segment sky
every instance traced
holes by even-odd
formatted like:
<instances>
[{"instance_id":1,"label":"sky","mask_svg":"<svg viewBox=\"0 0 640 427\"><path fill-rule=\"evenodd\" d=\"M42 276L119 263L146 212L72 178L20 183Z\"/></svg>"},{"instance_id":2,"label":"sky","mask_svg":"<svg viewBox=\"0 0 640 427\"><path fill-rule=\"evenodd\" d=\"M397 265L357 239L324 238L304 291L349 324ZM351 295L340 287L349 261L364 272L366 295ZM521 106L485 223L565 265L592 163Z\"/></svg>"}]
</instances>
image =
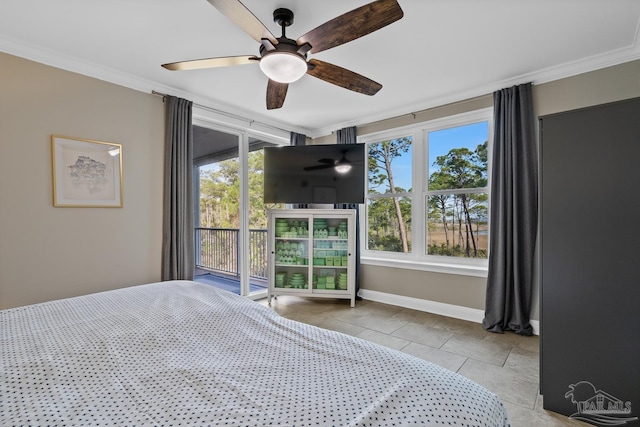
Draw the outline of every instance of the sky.
<instances>
[{"instance_id":1,"label":"sky","mask_svg":"<svg viewBox=\"0 0 640 427\"><path fill-rule=\"evenodd\" d=\"M437 157L447 154L453 148L467 148L472 151L479 145L487 141L488 133L488 122L477 123L429 132L429 175L436 170L432 166ZM408 189L412 187L411 178L412 171L411 162L411 151L401 157L394 159L392 164L394 175L394 181L397 187Z\"/></svg>"}]
</instances>

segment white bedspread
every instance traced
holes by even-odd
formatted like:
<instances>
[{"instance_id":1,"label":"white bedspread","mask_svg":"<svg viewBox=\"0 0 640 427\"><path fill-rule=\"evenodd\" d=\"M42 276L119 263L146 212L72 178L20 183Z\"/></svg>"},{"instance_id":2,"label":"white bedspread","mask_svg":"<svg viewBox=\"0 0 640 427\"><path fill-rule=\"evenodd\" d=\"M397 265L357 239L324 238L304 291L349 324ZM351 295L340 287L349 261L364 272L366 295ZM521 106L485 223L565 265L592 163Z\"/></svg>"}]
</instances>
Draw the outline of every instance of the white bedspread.
<instances>
[{"instance_id":1,"label":"white bedspread","mask_svg":"<svg viewBox=\"0 0 640 427\"><path fill-rule=\"evenodd\" d=\"M488 426L509 425L505 408L495 395L466 378L415 357L353 337L282 318L272 310L250 300L194 282L177 281L152 284L0 311L0 425L111 426L382 426L419 425Z\"/></svg>"}]
</instances>

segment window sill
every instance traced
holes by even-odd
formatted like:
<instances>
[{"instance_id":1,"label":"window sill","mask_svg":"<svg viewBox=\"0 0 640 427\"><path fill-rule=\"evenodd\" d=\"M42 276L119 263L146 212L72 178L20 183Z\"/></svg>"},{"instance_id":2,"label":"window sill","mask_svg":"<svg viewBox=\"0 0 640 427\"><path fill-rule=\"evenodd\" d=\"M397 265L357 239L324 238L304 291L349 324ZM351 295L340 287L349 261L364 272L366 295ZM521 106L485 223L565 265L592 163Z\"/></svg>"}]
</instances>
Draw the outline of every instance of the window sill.
<instances>
[{"instance_id":1,"label":"window sill","mask_svg":"<svg viewBox=\"0 0 640 427\"><path fill-rule=\"evenodd\" d=\"M418 270L439 273L460 275L486 278L488 273L488 266L476 264L462 264L442 263L430 261L410 259L395 259L366 256L361 256L361 264L404 269Z\"/></svg>"}]
</instances>

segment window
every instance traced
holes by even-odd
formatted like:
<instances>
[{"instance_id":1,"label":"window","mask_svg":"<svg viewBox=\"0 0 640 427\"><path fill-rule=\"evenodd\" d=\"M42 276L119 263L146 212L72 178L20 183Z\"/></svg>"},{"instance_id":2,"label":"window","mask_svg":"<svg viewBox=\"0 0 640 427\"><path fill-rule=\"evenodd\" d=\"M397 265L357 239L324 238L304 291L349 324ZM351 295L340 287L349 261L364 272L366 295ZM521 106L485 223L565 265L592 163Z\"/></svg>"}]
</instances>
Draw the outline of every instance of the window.
<instances>
[{"instance_id":1,"label":"window","mask_svg":"<svg viewBox=\"0 0 640 427\"><path fill-rule=\"evenodd\" d=\"M488 195L487 191L488 175L488 121L427 132L426 142L428 146L428 176L426 181L426 254L433 255L474 258L487 258L488 246Z\"/></svg>"},{"instance_id":2,"label":"window","mask_svg":"<svg viewBox=\"0 0 640 427\"><path fill-rule=\"evenodd\" d=\"M370 143L367 147L368 159L368 179L367 204L368 239L367 248L374 251L401 252L406 253L411 252L411 233L412 181L412 136L404 136L397 138Z\"/></svg>"},{"instance_id":3,"label":"window","mask_svg":"<svg viewBox=\"0 0 640 427\"><path fill-rule=\"evenodd\" d=\"M488 254L489 202L488 177L492 114L491 108L479 111L431 121L414 126L361 137L367 147L368 159L368 172L365 221L367 233L363 233L363 260L367 263L478 275L485 275Z\"/></svg>"}]
</instances>

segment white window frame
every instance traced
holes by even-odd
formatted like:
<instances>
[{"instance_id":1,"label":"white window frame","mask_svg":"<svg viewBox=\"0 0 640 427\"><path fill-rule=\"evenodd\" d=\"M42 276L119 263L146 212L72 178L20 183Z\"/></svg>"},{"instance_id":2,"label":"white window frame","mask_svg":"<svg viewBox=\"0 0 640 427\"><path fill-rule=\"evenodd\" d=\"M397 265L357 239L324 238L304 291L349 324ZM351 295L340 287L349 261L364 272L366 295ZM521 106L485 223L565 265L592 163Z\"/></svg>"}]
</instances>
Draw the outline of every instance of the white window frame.
<instances>
[{"instance_id":1,"label":"white window frame","mask_svg":"<svg viewBox=\"0 0 640 427\"><path fill-rule=\"evenodd\" d=\"M483 109L432 120L416 124L359 136L357 142L366 144L408 136L412 137L412 191L408 193L398 193L398 197L410 197L412 202L411 234L412 250L409 254L367 250L368 227L367 206L368 194L365 195L365 203L360 210L360 234L361 260L362 264L427 271L442 273L481 277L487 277L488 259L479 259L430 255L426 255L426 215L428 168L428 133L435 131L486 121L488 125L488 184L484 192L488 194L489 213L491 209L491 197L490 190L493 131L493 107ZM365 188L368 188L368 170L365 174ZM458 191L452 188L451 193Z\"/></svg>"}]
</instances>

